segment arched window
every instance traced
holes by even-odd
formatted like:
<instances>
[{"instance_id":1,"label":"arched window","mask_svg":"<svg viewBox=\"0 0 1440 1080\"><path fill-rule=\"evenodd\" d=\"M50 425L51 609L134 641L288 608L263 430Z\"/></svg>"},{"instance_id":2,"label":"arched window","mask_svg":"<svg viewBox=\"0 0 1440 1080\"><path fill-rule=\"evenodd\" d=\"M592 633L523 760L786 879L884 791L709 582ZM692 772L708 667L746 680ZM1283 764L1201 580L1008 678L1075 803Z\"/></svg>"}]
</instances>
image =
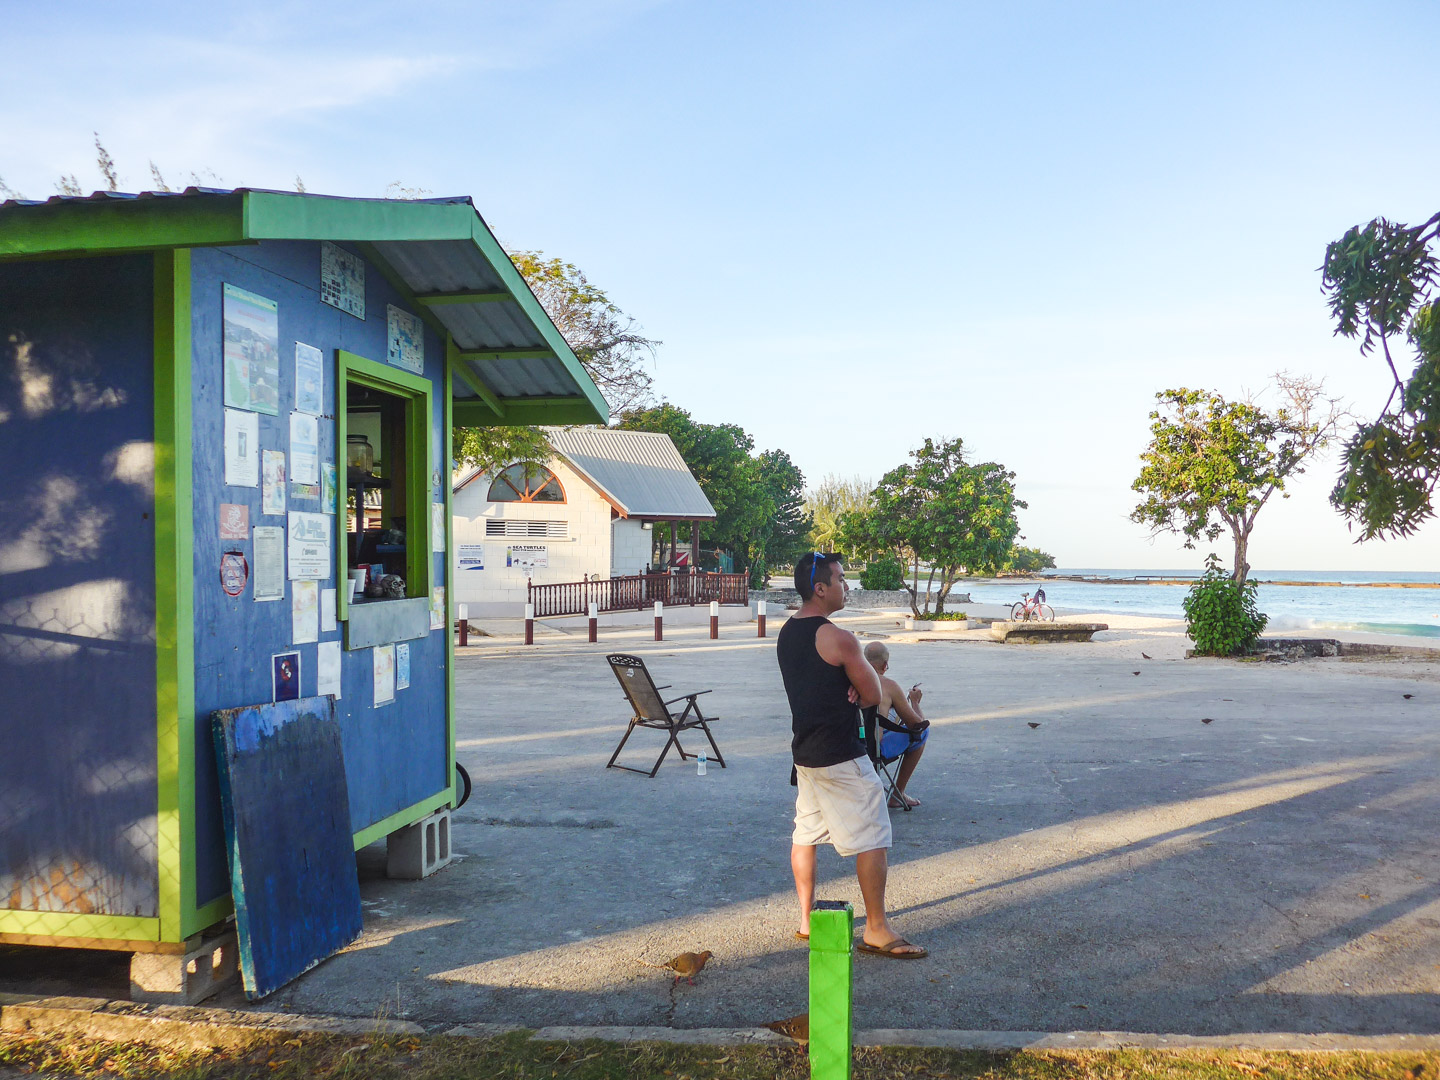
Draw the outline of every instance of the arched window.
<instances>
[{"instance_id":1,"label":"arched window","mask_svg":"<svg viewBox=\"0 0 1440 1080\"><path fill-rule=\"evenodd\" d=\"M524 503L541 502L562 503L566 501L564 490L555 474L549 469L535 462L518 462L501 471L492 482L487 498L492 502L517 502Z\"/></svg>"}]
</instances>

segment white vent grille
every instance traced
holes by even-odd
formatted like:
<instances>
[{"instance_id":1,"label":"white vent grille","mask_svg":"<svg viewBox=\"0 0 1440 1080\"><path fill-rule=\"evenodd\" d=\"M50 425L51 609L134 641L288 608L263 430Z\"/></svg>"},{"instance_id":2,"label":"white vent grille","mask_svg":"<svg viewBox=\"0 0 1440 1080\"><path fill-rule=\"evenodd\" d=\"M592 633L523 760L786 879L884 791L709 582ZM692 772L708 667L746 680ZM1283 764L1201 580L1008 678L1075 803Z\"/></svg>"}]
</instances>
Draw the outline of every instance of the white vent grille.
<instances>
[{"instance_id":1,"label":"white vent grille","mask_svg":"<svg viewBox=\"0 0 1440 1080\"><path fill-rule=\"evenodd\" d=\"M528 520L506 519L487 519L485 536L490 537L525 538L566 538L568 534L568 522L564 520Z\"/></svg>"}]
</instances>

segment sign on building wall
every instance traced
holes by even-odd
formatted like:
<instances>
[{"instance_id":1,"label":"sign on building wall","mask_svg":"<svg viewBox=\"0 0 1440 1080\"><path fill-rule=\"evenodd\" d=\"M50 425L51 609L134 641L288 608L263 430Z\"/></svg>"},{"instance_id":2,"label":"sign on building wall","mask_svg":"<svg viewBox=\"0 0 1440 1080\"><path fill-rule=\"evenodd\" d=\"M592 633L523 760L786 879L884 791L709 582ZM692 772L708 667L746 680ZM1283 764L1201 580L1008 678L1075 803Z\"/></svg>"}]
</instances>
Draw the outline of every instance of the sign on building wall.
<instances>
[{"instance_id":1,"label":"sign on building wall","mask_svg":"<svg viewBox=\"0 0 1440 1080\"><path fill-rule=\"evenodd\" d=\"M484 549L482 544L460 544L458 548L458 567L461 571L470 570L484 570Z\"/></svg>"},{"instance_id":2,"label":"sign on building wall","mask_svg":"<svg viewBox=\"0 0 1440 1080\"><path fill-rule=\"evenodd\" d=\"M540 568L548 568L548 547L544 545L516 545L506 548L506 566L519 568L526 571Z\"/></svg>"}]
</instances>

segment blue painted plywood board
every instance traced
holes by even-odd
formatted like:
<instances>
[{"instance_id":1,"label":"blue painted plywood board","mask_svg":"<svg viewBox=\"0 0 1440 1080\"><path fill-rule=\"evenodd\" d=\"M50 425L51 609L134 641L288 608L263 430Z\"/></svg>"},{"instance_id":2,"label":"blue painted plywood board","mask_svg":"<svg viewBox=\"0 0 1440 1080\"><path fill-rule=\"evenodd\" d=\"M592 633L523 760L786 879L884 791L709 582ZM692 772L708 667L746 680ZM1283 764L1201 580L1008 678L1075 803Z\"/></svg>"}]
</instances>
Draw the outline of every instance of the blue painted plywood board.
<instances>
[{"instance_id":1,"label":"blue painted plywood board","mask_svg":"<svg viewBox=\"0 0 1440 1080\"><path fill-rule=\"evenodd\" d=\"M245 992L253 1000L275 991L358 937L362 920L343 755L333 699L327 696L215 711L212 720Z\"/></svg>"}]
</instances>

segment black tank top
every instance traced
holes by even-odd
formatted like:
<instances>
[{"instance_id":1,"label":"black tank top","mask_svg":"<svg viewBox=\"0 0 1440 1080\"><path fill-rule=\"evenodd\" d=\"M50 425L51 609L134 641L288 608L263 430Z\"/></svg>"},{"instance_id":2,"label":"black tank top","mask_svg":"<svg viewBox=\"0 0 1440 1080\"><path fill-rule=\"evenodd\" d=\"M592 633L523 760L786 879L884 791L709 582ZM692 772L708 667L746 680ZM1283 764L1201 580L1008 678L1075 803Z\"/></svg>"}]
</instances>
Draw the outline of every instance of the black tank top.
<instances>
[{"instance_id":1,"label":"black tank top","mask_svg":"<svg viewBox=\"0 0 1440 1080\"><path fill-rule=\"evenodd\" d=\"M832 666L819 655L815 643L817 632L830 621L823 617L791 618L784 624L777 638L777 656L792 714L792 754L796 765L820 769L866 755L866 748L859 735L859 709L847 699L851 683L843 666Z\"/></svg>"}]
</instances>

